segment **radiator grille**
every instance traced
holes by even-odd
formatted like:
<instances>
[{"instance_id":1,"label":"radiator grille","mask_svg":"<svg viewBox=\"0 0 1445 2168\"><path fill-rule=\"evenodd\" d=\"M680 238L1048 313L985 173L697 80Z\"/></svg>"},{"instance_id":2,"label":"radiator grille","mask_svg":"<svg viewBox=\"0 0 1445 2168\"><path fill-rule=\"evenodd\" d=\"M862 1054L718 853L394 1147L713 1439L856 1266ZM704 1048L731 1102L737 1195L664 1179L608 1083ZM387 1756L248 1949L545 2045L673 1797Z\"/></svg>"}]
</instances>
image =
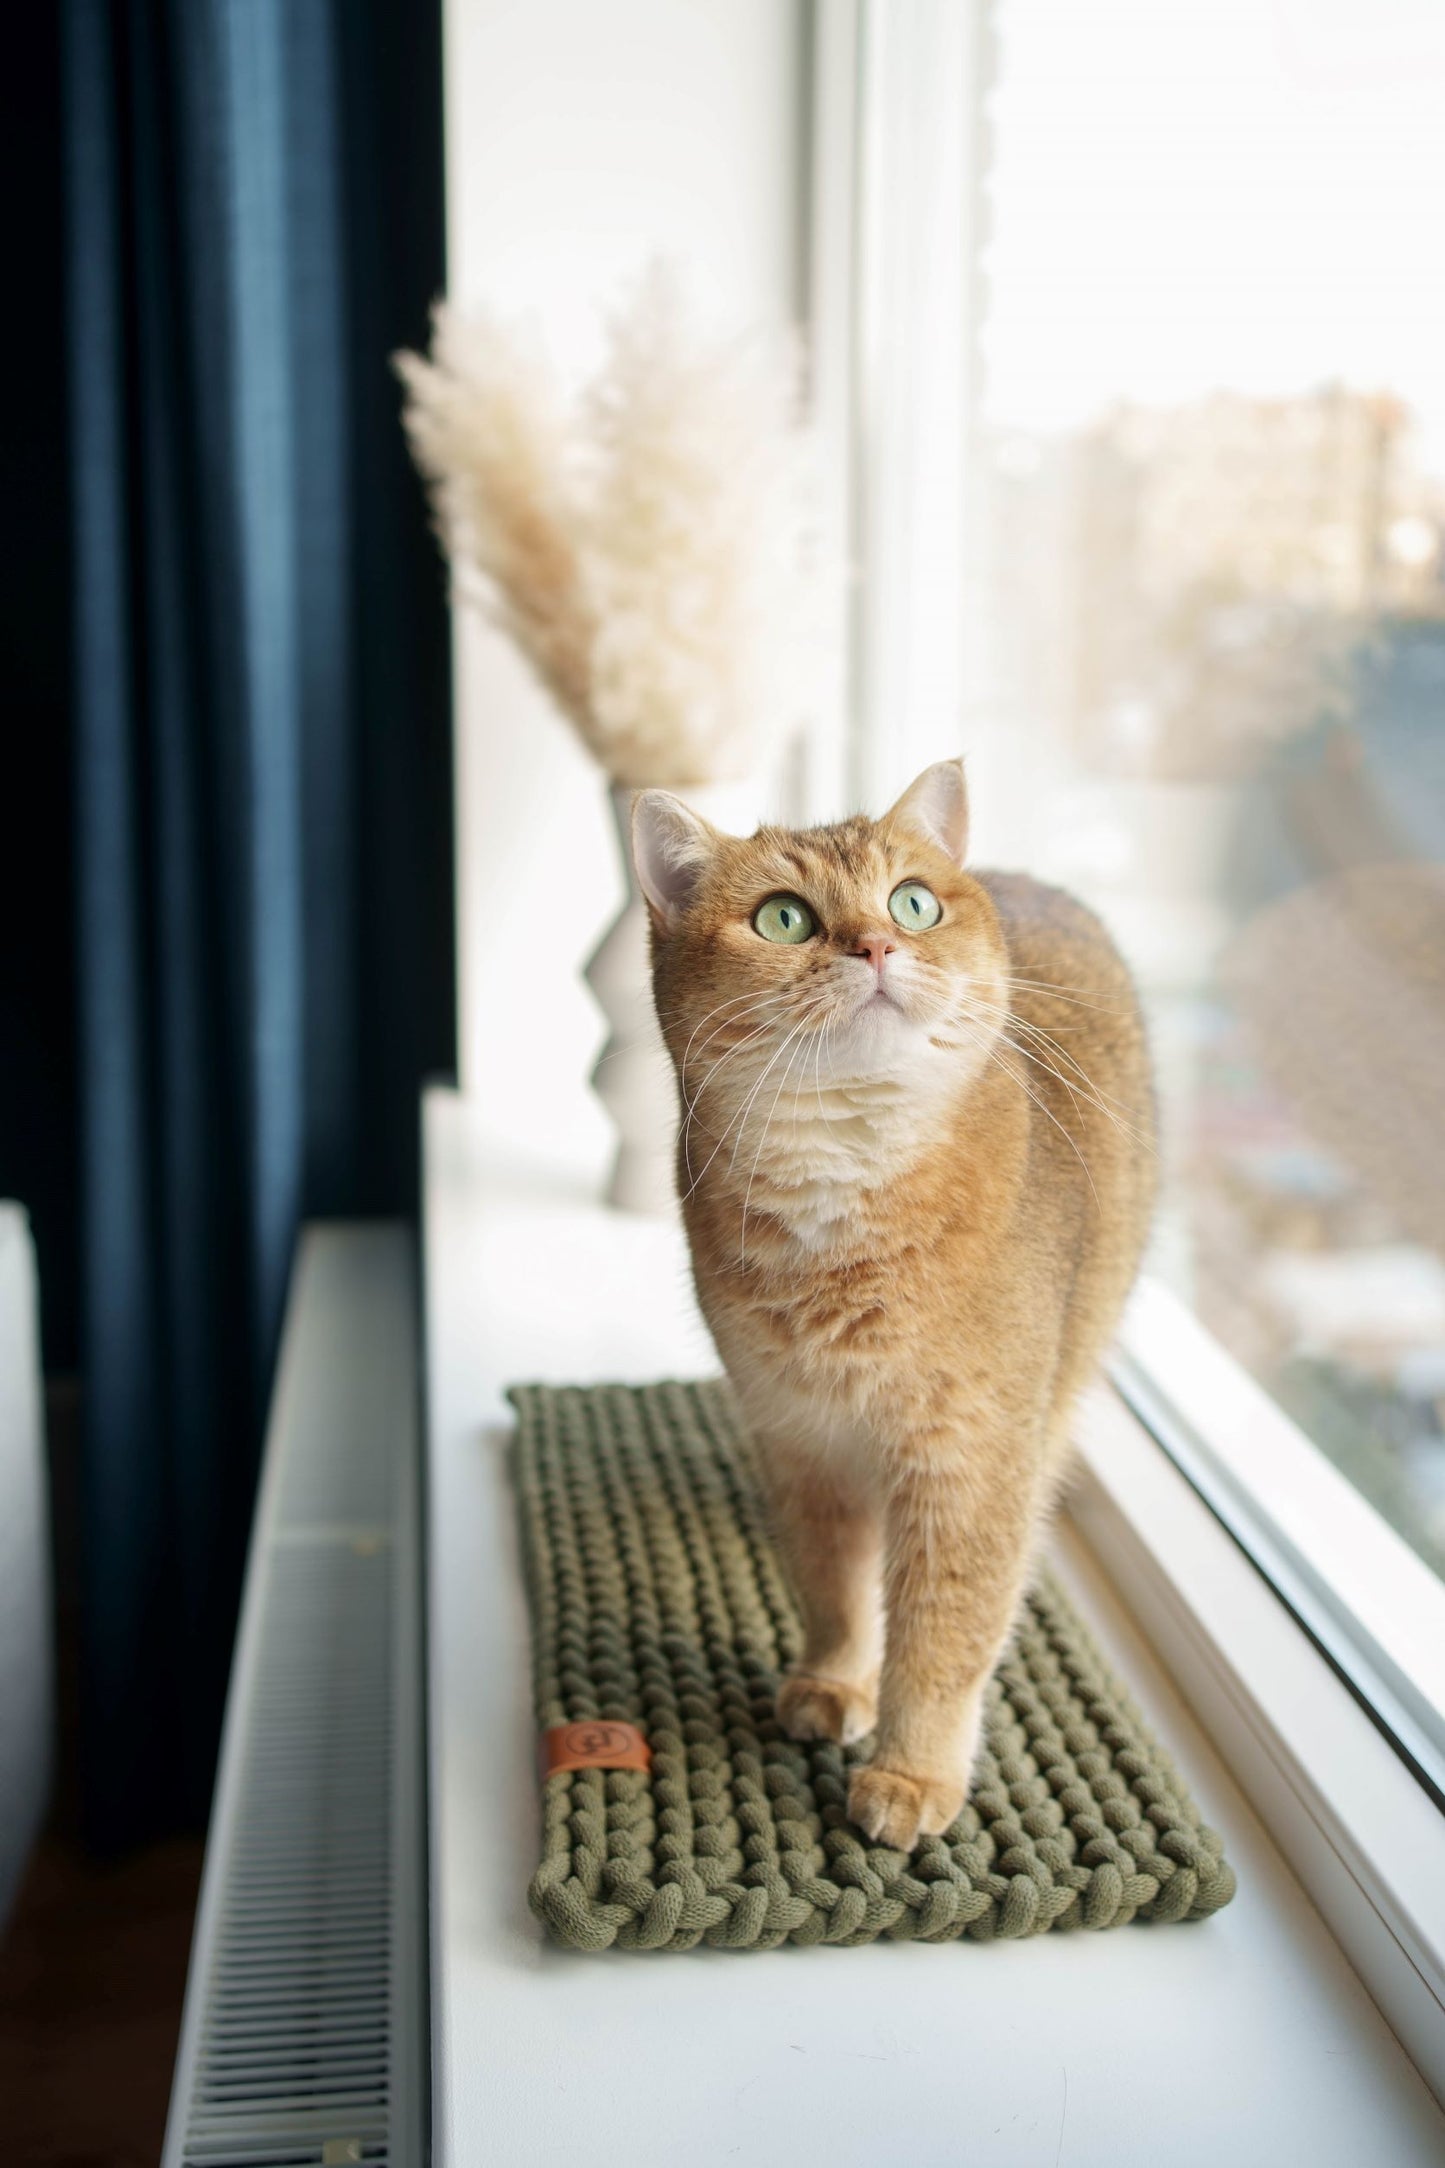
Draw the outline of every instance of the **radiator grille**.
<instances>
[{"instance_id":1,"label":"radiator grille","mask_svg":"<svg viewBox=\"0 0 1445 2168\"><path fill-rule=\"evenodd\" d=\"M422 2159L421 1756L417 1563L415 1363L410 1248L398 1229L311 1229L296 1270L248 1575L166 2153L167 2168L321 2168L346 2161L410 2165Z\"/></svg>"}]
</instances>

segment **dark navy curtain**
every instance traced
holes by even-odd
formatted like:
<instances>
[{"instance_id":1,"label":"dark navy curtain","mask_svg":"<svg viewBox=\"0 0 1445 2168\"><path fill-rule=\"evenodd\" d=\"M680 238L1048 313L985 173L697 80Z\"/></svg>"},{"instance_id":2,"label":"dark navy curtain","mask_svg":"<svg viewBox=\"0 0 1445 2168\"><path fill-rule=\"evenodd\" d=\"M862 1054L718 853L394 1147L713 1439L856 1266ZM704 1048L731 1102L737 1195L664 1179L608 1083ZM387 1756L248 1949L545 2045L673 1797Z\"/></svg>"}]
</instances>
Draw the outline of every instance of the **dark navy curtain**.
<instances>
[{"instance_id":1,"label":"dark navy curtain","mask_svg":"<svg viewBox=\"0 0 1445 2168\"><path fill-rule=\"evenodd\" d=\"M407 1211L415 1198L418 1083L452 1062L449 708L442 581L401 443L388 353L425 337L427 303L443 284L439 20L425 0L67 0L65 65L74 577L82 1226L84 1784L93 1836L109 1845L202 1816L209 1792L259 1445L295 1233L302 1215Z\"/></svg>"}]
</instances>

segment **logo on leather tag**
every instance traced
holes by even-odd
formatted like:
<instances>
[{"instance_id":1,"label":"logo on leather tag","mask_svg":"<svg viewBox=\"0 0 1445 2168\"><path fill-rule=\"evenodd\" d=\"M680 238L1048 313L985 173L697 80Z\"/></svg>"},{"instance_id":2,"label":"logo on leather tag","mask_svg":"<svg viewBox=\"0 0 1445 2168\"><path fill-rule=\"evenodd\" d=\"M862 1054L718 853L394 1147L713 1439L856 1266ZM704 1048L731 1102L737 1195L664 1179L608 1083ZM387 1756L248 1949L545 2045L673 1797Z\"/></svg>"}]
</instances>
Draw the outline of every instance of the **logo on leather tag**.
<instances>
[{"instance_id":1,"label":"logo on leather tag","mask_svg":"<svg viewBox=\"0 0 1445 2168\"><path fill-rule=\"evenodd\" d=\"M549 1728L541 1735L539 1756L544 1779L558 1773L589 1768L649 1771L652 1752L638 1727L621 1721L594 1719Z\"/></svg>"}]
</instances>

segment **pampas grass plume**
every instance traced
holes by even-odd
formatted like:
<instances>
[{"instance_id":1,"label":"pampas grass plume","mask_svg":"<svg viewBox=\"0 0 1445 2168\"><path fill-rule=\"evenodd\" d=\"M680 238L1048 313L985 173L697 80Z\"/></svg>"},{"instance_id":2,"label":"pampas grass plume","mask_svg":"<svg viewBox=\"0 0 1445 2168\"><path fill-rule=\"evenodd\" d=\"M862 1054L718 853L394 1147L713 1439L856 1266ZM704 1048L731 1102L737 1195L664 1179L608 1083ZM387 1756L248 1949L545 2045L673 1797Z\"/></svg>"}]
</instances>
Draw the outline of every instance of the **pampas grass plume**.
<instances>
[{"instance_id":1,"label":"pampas grass plume","mask_svg":"<svg viewBox=\"0 0 1445 2168\"><path fill-rule=\"evenodd\" d=\"M562 709L586 734L593 630L577 548L578 489L569 467L566 415L558 388L544 356L519 333L486 316L465 323L443 303L434 312L431 358L401 354L396 365L405 386L404 424L415 463L428 483L436 524L462 591L477 598L515 642Z\"/></svg>"},{"instance_id":2,"label":"pampas grass plume","mask_svg":"<svg viewBox=\"0 0 1445 2168\"><path fill-rule=\"evenodd\" d=\"M614 782L636 786L701 784L740 775L803 719L814 652L811 495L803 435L797 426L797 357L764 338L708 339L693 325L674 274L656 266L611 318L605 364L583 395L568 406L537 346L492 317L464 324L445 306L436 311L431 357L400 356L407 432L416 463L428 483L439 532L460 580L510 636Z\"/></svg>"}]
</instances>

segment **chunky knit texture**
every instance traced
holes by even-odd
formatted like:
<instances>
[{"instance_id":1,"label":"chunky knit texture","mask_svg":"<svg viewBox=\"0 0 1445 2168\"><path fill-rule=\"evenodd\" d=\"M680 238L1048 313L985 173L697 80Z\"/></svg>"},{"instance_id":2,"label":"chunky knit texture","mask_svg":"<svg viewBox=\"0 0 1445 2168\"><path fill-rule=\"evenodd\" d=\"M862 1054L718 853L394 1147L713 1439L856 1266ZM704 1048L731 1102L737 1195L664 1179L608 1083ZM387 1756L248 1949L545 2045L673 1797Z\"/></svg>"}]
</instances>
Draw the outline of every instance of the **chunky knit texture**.
<instances>
[{"instance_id":1,"label":"chunky knit texture","mask_svg":"<svg viewBox=\"0 0 1445 2168\"><path fill-rule=\"evenodd\" d=\"M653 1748L652 1771L560 1773L545 1782L543 1858L530 1886L530 1904L558 1942L581 1949L772 1949L785 1942L856 1945L882 1937L938 1942L1203 1917L1230 1901L1235 1878L1175 1772L1112 1677L1060 1589L1045 1575L990 1689L985 1745L970 1802L945 1836L923 1838L911 1855L868 1842L845 1819L847 1772L867 1749L793 1743L773 1711L778 1674L797 1650L797 1619L767 1528L729 1388L720 1381L644 1387L516 1388L515 1471L533 1619L536 1711L539 1728L597 1717L638 1724Z\"/></svg>"}]
</instances>

